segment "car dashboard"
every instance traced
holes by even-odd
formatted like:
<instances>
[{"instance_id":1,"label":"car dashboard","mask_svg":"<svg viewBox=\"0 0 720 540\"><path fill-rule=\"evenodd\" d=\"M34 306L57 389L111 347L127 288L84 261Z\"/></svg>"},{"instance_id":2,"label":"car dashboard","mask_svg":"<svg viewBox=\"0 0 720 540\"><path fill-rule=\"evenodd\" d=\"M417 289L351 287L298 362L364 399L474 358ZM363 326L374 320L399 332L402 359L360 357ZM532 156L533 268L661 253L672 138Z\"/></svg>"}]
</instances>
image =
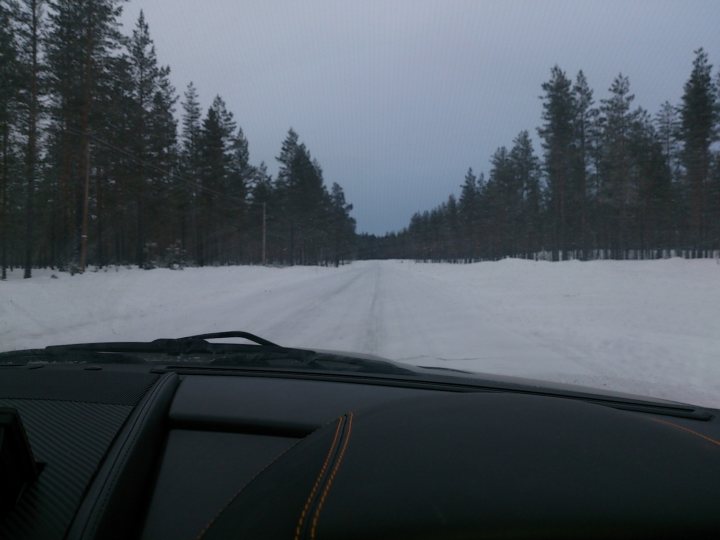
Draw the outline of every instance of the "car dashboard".
<instances>
[{"instance_id":1,"label":"car dashboard","mask_svg":"<svg viewBox=\"0 0 720 540\"><path fill-rule=\"evenodd\" d=\"M139 365L48 364L1 368L0 374L0 406L18 411L40 472L13 507L0 514L0 539L211 538L510 538L703 536L720 532L720 429L715 411L661 414L529 392L498 391L462 384L456 376L410 379L319 373Z\"/></svg>"}]
</instances>

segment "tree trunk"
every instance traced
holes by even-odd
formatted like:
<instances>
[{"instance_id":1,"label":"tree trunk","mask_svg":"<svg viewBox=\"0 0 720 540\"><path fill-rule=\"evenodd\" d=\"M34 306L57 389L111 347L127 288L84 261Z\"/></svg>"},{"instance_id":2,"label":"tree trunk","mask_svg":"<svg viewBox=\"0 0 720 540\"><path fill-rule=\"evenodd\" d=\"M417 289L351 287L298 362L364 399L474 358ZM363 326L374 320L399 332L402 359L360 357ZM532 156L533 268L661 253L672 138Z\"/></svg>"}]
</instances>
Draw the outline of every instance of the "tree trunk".
<instances>
[{"instance_id":1,"label":"tree trunk","mask_svg":"<svg viewBox=\"0 0 720 540\"><path fill-rule=\"evenodd\" d=\"M96 237L96 264L101 267L105 266L105 252L103 244L104 240L103 235L103 210L102 206L103 202L102 197L102 183L101 179L102 175L98 173L96 177L96 216L97 222Z\"/></svg>"},{"instance_id":2,"label":"tree trunk","mask_svg":"<svg viewBox=\"0 0 720 540\"><path fill-rule=\"evenodd\" d=\"M29 116L26 173L26 211L24 274L24 278L31 278L32 274L33 249L34 245L33 230L34 210L33 206L34 198L34 182L36 165L38 90L38 64L37 60L38 54L38 9L37 0L32 0L30 7L31 11L31 61L32 65L31 70Z\"/></svg>"},{"instance_id":3,"label":"tree trunk","mask_svg":"<svg viewBox=\"0 0 720 540\"><path fill-rule=\"evenodd\" d=\"M9 128L6 123L3 127L3 132L2 149L3 153L2 176L2 184L0 184L0 272L0 280L7 280L7 233L8 215L7 192L8 172Z\"/></svg>"},{"instance_id":4,"label":"tree trunk","mask_svg":"<svg viewBox=\"0 0 720 540\"><path fill-rule=\"evenodd\" d=\"M79 206L80 216L79 245L79 263L81 272L85 271L87 259L88 223L89 205L90 163L90 126L89 122L92 97L92 83L93 63L92 59L93 39L90 22L87 22L85 36L86 40L85 47L84 76L84 100L82 114L82 165L79 172L82 178L80 194L81 202Z\"/></svg>"}]
</instances>

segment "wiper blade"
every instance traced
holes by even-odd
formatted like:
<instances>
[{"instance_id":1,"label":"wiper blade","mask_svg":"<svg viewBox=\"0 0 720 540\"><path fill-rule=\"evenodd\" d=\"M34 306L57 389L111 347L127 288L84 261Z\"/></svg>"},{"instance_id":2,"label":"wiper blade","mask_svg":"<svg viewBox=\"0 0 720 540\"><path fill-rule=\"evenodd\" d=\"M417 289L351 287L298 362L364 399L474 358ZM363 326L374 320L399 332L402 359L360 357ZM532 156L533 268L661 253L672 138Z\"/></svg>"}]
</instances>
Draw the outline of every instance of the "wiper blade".
<instances>
[{"instance_id":1,"label":"wiper blade","mask_svg":"<svg viewBox=\"0 0 720 540\"><path fill-rule=\"evenodd\" d=\"M147 361L135 356L118 352L85 349L69 350L57 350L45 348L2 352L0 354L0 367L24 366L38 364L73 363L118 364L143 364Z\"/></svg>"},{"instance_id":2,"label":"wiper blade","mask_svg":"<svg viewBox=\"0 0 720 540\"><path fill-rule=\"evenodd\" d=\"M38 350L57 356L70 354L74 357L78 355L137 355L142 358L148 358L148 355L168 355L177 357L185 366L195 362L213 367L291 369L297 368L314 371L334 371L383 374L415 375L414 371L406 369L388 361L367 359L306 349L284 347L248 332L238 331L229 331L195 335L178 338L166 338L145 342L110 342L74 344L51 346ZM242 338L253 343L250 344L226 343L210 343L209 339Z\"/></svg>"},{"instance_id":3,"label":"wiper blade","mask_svg":"<svg viewBox=\"0 0 720 540\"><path fill-rule=\"evenodd\" d=\"M212 354L258 348L278 350L289 350L276 344L248 332L236 331L229 331L188 336L179 338L162 338L147 342L110 342L88 343L48 346L44 350L56 352L71 351L90 351L114 353L161 353L175 355L206 353ZM207 339L234 338L244 338L256 345L217 343L210 343Z\"/></svg>"},{"instance_id":4,"label":"wiper blade","mask_svg":"<svg viewBox=\"0 0 720 540\"><path fill-rule=\"evenodd\" d=\"M416 376L415 372L410 369L403 368L389 361L373 360L323 352L317 352L305 349L269 349L261 348L241 353L229 354L213 360L208 365L215 367L257 367L287 369L297 368L316 371L332 371L374 374Z\"/></svg>"}]
</instances>

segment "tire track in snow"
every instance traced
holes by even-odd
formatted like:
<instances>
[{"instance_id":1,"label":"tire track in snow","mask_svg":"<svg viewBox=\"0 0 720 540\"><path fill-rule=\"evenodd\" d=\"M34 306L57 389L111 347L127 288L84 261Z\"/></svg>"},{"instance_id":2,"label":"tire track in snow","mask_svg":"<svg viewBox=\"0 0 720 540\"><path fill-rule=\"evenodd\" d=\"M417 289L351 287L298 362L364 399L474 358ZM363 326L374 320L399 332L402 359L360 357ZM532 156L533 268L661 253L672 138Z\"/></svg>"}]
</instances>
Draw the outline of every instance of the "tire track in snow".
<instances>
[{"instance_id":1,"label":"tire track in snow","mask_svg":"<svg viewBox=\"0 0 720 540\"><path fill-rule=\"evenodd\" d=\"M298 345L328 348L342 346L349 341L354 342L358 340L348 340L352 335L348 330L346 322L357 309L357 298L362 298L362 291L366 289L362 282L368 278L364 269L351 267L346 271L320 277L312 282L305 284L305 290L299 291L283 301L282 317L272 317L272 323L268 325L261 325L262 333L283 342ZM309 291L318 291L313 295L308 296Z\"/></svg>"},{"instance_id":2,"label":"tire track in snow","mask_svg":"<svg viewBox=\"0 0 720 540\"><path fill-rule=\"evenodd\" d=\"M373 273L373 279L372 294L369 309L366 317L366 326L364 344L364 351L371 354L377 354L378 350L378 338L380 333L378 321L381 317L379 306L379 294L381 274L380 266L376 263Z\"/></svg>"}]
</instances>

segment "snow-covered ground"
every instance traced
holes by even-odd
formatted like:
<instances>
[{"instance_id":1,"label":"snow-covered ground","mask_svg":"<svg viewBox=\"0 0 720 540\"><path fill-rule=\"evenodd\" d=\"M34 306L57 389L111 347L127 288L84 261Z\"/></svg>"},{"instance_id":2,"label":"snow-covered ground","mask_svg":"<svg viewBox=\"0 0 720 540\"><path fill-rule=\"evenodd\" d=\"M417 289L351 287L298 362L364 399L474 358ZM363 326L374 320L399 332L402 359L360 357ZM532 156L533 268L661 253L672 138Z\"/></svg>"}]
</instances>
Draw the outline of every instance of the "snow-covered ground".
<instances>
[{"instance_id":1,"label":"snow-covered ground","mask_svg":"<svg viewBox=\"0 0 720 540\"><path fill-rule=\"evenodd\" d=\"M582 384L720 407L720 266L714 260L670 260L656 261L611 261L550 263L513 260L466 265L420 264L405 261L359 262L336 269L311 267L277 268L249 267L189 268L183 271L113 269L74 276L40 270L32 280L23 280L19 271L0 284L0 351L72 342L115 340L144 340L234 329L253 332L284 345L371 353L405 362Z\"/></svg>"}]
</instances>

